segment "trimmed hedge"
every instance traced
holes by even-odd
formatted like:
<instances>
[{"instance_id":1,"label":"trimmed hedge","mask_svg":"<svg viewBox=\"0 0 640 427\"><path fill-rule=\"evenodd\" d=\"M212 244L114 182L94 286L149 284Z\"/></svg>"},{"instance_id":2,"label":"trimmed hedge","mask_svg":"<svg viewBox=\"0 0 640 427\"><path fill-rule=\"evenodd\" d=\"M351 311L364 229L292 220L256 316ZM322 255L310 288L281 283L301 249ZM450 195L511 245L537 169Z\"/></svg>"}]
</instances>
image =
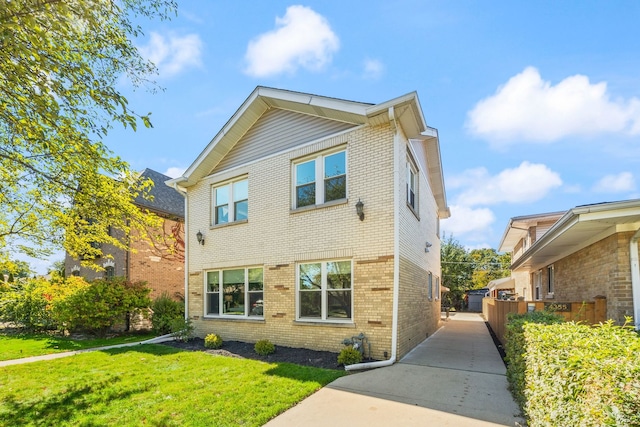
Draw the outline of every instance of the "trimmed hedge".
<instances>
[{"instance_id":1,"label":"trimmed hedge","mask_svg":"<svg viewBox=\"0 0 640 427\"><path fill-rule=\"evenodd\" d=\"M521 405L531 427L555 425L598 426L640 426L640 338L636 332L626 327L615 326L612 321L596 326L590 326L573 322L559 322L548 313L538 314L530 313L513 317L507 327L507 343L508 375L513 394Z\"/></svg>"}]
</instances>

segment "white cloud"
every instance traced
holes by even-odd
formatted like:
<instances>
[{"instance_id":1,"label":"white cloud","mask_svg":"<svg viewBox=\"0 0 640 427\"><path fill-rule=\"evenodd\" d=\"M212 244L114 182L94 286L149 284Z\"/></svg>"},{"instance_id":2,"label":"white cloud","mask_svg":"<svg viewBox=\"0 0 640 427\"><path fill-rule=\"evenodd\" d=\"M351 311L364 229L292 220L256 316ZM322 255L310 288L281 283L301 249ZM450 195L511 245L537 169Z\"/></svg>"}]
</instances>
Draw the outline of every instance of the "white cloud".
<instances>
[{"instance_id":1,"label":"white cloud","mask_svg":"<svg viewBox=\"0 0 640 427\"><path fill-rule=\"evenodd\" d=\"M201 66L201 56L203 44L200 38L197 34L190 34L183 36L178 36L174 34L170 34L166 37L153 31L150 36L150 41L146 46L140 47L140 51L143 57L147 58L157 66L161 77L171 77L178 74L189 67L196 67Z\"/></svg>"},{"instance_id":2,"label":"white cloud","mask_svg":"<svg viewBox=\"0 0 640 427\"><path fill-rule=\"evenodd\" d=\"M175 167L169 167L163 174L172 178L176 178L182 176L186 169L185 168Z\"/></svg>"},{"instance_id":3,"label":"white cloud","mask_svg":"<svg viewBox=\"0 0 640 427\"><path fill-rule=\"evenodd\" d=\"M593 192L606 193L616 193L634 191L636 187L634 178L631 172L623 172L616 175L607 175L598 181L593 188Z\"/></svg>"},{"instance_id":4,"label":"white cloud","mask_svg":"<svg viewBox=\"0 0 640 427\"><path fill-rule=\"evenodd\" d=\"M607 82L591 84L587 76L577 74L566 78L555 85L543 80L535 67L528 67L522 72L514 76L493 95L479 101L468 114L466 126L471 133L489 140L496 145L523 140L538 142L551 142L565 137L578 135L589 136L606 133L640 134L640 100L636 98L612 100L607 90Z\"/></svg>"},{"instance_id":5,"label":"white cloud","mask_svg":"<svg viewBox=\"0 0 640 427\"><path fill-rule=\"evenodd\" d=\"M287 8L284 18L276 17L276 28L255 38L249 43L245 57L248 64L244 73L254 77L267 77L285 72L293 73L300 67L311 70L320 70L332 60L332 56L339 48L339 40L324 17L307 7L299 5L294 5Z\"/></svg>"},{"instance_id":6,"label":"white cloud","mask_svg":"<svg viewBox=\"0 0 640 427\"><path fill-rule=\"evenodd\" d=\"M384 72L384 65L381 61L374 59L366 59L364 62L364 78L369 79L376 80L380 78Z\"/></svg>"},{"instance_id":7,"label":"white cloud","mask_svg":"<svg viewBox=\"0 0 640 427\"><path fill-rule=\"evenodd\" d=\"M493 176L483 167L465 171L461 176L451 178L451 188L466 188L457 196L457 204L466 206L489 205L505 202L510 203L529 203L542 199L553 189L562 185L562 181L558 173L553 171L543 164L533 164L524 160L518 167L504 170L498 174Z\"/></svg>"},{"instance_id":8,"label":"white cloud","mask_svg":"<svg viewBox=\"0 0 640 427\"><path fill-rule=\"evenodd\" d=\"M484 232L495 220L495 214L488 208L471 208L467 206L459 205L450 205L451 217L442 221L441 228L445 232L454 236L476 232Z\"/></svg>"}]
</instances>

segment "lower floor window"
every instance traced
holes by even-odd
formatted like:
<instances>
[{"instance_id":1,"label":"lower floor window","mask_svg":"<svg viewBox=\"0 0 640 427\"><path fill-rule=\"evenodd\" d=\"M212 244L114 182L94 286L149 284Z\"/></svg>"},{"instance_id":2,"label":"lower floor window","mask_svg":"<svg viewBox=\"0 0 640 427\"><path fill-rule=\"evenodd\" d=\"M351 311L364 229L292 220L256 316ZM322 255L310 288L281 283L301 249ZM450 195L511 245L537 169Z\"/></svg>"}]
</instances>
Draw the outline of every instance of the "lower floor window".
<instances>
[{"instance_id":1,"label":"lower floor window","mask_svg":"<svg viewBox=\"0 0 640 427\"><path fill-rule=\"evenodd\" d=\"M260 266L255 268L245 268L208 271L206 275L206 315L254 316L263 317L263 270Z\"/></svg>"},{"instance_id":2,"label":"lower floor window","mask_svg":"<svg viewBox=\"0 0 640 427\"><path fill-rule=\"evenodd\" d=\"M326 320L347 320L352 319L352 265L351 260L345 261L329 261L298 264L298 318L303 319Z\"/></svg>"}]
</instances>

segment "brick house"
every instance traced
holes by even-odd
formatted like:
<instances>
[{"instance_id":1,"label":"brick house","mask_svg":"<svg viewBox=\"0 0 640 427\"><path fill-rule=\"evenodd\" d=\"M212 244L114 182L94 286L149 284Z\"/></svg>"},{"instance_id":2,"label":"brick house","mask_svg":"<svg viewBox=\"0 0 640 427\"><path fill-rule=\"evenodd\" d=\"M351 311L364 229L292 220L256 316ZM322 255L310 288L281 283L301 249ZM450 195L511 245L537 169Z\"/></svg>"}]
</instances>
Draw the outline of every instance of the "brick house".
<instances>
[{"instance_id":1,"label":"brick house","mask_svg":"<svg viewBox=\"0 0 640 427\"><path fill-rule=\"evenodd\" d=\"M150 169L146 169L141 173L141 177L150 179L155 183L148 199L138 196L135 200L136 205L157 215L164 221L160 228L148 231L152 238L150 242L132 239L131 244L132 250L127 251L116 248L111 245L102 246L103 256L94 261L104 269L98 271L81 265L79 261L66 254L65 259L65 272L67 276L78 275L90 280L98 278L114 276L123 276L132 281L145 281L151 290L150 298L154 298L165 292L177 299L182 299L184 290L184 197L164 184L170 177ZM125 238L122 231L110 228L110 233Z\"/></svg>"},{"instance_id":2,"label":"brick house","mask_svg":"<svg viewBox=\"0 0 640 427\"><path fill-rule=\"evenodd\" d=\"M440 262L439 219L448 217L437 130L426 126L416 92L376 105L258 86L182 176L166 183L186 192L187 312L200 336L214 332L226 339L252 342L267 338L277 345L334 351L340 351L344 339L364 333L371 346L371 355L377 359L398 359L436 330L440 319Z\"/></svg>"},{"instance_id":3,"label":"brick house","mask_svg":"<svg viewBox=\"0 0 640 427\"><path fill-rule=\"evenodd\" d=\"M591 301L597 296L605 296L607 300L607 317L622 325L626 316L634 316L636 327L640 328L640 271L638 267L638 241L640 237L640 200L622 201L579 206L568 211L512 218L503 236L499 250L513 253L511 268L516 290L528 300L557 301Z\"/></svg>"}]
</instances>

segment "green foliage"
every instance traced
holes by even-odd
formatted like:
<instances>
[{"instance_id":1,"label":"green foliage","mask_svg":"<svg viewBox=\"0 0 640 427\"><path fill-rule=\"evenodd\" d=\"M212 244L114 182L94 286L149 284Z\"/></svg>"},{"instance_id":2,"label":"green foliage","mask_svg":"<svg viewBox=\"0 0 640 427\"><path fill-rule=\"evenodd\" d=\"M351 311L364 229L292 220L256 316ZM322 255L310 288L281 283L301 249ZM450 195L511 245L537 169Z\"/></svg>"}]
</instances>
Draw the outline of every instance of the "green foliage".
<instances>
[{"instance_id":1,"label":"green foliage","mask_svg":"<svg viewBox=\"0 0 640 427\"><path fill-rule=\"evenodd\" d=\"M178 318L173 320L171 324L171 334L175 340L185 342L191 340L194 336L194 331L195 329L192 323L191 319Z\"/></svg>"},{"instance_id":2,"label":"green foliage","mask_svg":"<svg viewBox=\"0 0 640 427\"><path fill-rule=\"evenodd\" d=\"M114 325L123 321L128 314L135 314L148 307L150 303L148 296L150 291L145 282L128 282L122 278L113 278L108 280L100 279L91 282L89 286L83 287L53 303L53 315L59 328L67 330L83 330L103 337Z\"/></svg>"},{"instance_id":3,"label":"green foliage","mask_svg":"<svg viewBox=\"0 0 640 427\"><path fill-rule=\"evenodd\" d=\"M0 321L11 323L18 327L31 331L42 331L54 328L54 322L51 316L51 312L48 308L53 297L54 291L49 282L42 279L32 279L24 282L14 283L7 287L9 288L0 294Z\"/></svg>"},{"instance_id":4,"label":"green foliage","mask_svg":"<svg viewBox=\"0 0 640 427\"><path fill-rule=\"evenodd\" d=\"M156 87L149 79L155 72L155 66L140 55L133 41L142 34L139 24L142 17L166 19L176 11L174 0L72 1L11 0L2 2L0 9L0 80L3 84L0 105L0 251L8 248L34 256L45 256L61 244L73 256L86 262L100 254L99 243L107 243L124 249L129 243L109 235L107 228L110 224L129 235L132 228L144 238L144 227L153 221L132 203L136 196L145 192L150 184L139 180L126 163L112 153L102 140L115 123L135 130L138 122L150 127L148 114L141 115L132 110L118 88L124 77L136 87L150 83L151 90Z\"/></svg>"},{"instance_id":5,"label":"green foliage","mask_svg":"<svg viewBox=\"0 0 640 427\"><path fill-rule=\"evenodd\" d=\"M483 249L474 249L469 252L469 257L471 258L473 271L472 278L472 289L478 289L485 288L490 281L510 276L511 255L508 253L500 254L494 249L485 248Z\"/></svg>"},{"instance_id":6,"label":"green foliage","mask_svg":"<svg viewBox=\"0 0 640 427\"><path fill-rule=\"evenodd\" d=\"M526 353L524 357L525 369L524 409L530 426L564 425L581 426L640 426L640 337L631 329L614 325L610 321L595 327L571 322L548 325L529 323L523 325Z\"/></svg>"},{"instance_id":7,"label":"green foliage","mask_svg":"<svg viewBox=\"0 0 640 427\"><path fill-rule=\"evenodd\" d=\"M351 346L347 346L342 349L337 358L338 364L344 365L348 365L360 363L362 360L362 355L360 351L356 349Z\"/></svg>"},{"instance_id":8,"label":"green foliage","mask_svg":"<svg viewBox=\"0 0 640 427\"><path fill-rule=\"evenodd\" d=\"M223 340L222 339L219 335L215 334L212 333L205 336L204 343L205 347L208 348L217 349L221 348L223 344Z\"/></svg>"},{"instance_id":9,"label":"green foliage","mask_svg":"<svg viewBox=\"0 0 640 427\"><path fill-rule=\"evenodd\" d=\"M546 311L536 311L522 314L512 313L507 314L507 322L505 334L505 349L507 365L507 378L509 382L511 390L517 402L523 407L525 403L525 391L526 387L525 378L525 371L526 367L525 360L527 349L524 334L524 326L529 323L548 324L562 323L564 320L561 315Z\"/></svg>"},{"instance_id":10,"label":"green foliage","mask_svg":"<svg viewBox=\"0 0 640 427\"><path fill-rule=\"evenodd\" d=\"M271 354L275 352L275 345L267 339L263 339L256 342L254 346L254 351L258 354L264 356Z\"/></svg>"},{"instance_id":11,"label":"green foliage","mask_svg":"<svg viewBox=\"0 0 640 427\"><path fill-rule=\"evenodd\" d=\"M15 280L8 280L11 282L22 279L30 277L33 273L29 264L25 261L13 260L7 256L3 256L0 253L0 282L4 282L4 276L6 275L13 278Z\"/></svg>"},{"instance_id":12,"label":"green foliage","mask_svg":"<svg viewBox=\"0 0 640 427\"><path fill-rule=\"evenodd\" d=\"M151 307L152 312L151 319L153 331L159 334L167 334L171 332L171 324L177 319L184 319L184 302L179 302L172 299L167 292L163 292L162 294L153 300Z\"/></svg>"},{"instance_id":13,"label":"green foliage","mask_svg":"<svg viewBox=\"0 0 640 427\"><path fill-rule=\"evenodd\" d=\"M463 298L466 291L471 288L473 271L472 263L469 255L465 248L456 240L451 235L450 237L442 242L441 249L442 285L449 288L451 290L446 294L444 303L449 306L458 309L463 308Z\"/></svg>"}]
</instances>

